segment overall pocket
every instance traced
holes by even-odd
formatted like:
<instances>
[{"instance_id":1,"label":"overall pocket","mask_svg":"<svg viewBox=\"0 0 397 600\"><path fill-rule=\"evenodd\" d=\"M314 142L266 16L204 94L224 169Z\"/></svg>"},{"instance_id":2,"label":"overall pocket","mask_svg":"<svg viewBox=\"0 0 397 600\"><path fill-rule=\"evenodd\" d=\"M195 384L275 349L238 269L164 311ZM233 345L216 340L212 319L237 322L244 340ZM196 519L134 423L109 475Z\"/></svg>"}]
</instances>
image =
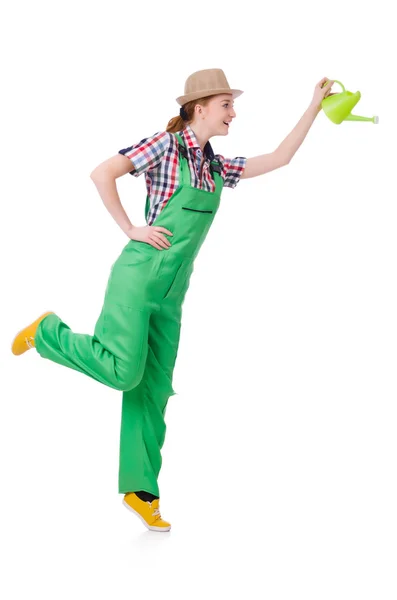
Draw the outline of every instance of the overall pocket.
<instances>
[{"instance_id":1,"label":"overall pocket","mask_svg":"<svg viewBox=\"0 0 397 600\"><path fill-rule=\"evenodd\" d=\"M163 298L163 300L168 300L177 301L183 298L188 288L190 277L193 271L193 263L185 261L181 263L177 269Z\"/></svg>"},{"instance_id":2,"label":"overall pocket","mask_svg":"<svg viewBox=\"0 0 397 600\"><path fill-rule=\"evenodd\" d=\"M179 215L176 224L176 232L180 239L183 239L186 246L193 252L199 249L208 232L214 218L216 210L208 203L199 203L197 208L193 204L191 207L187 201L180 209Z\"/></svg>"},{"instance_id":3,"label":"overall pocket","mask_svg":"<svg viewBox=\"0 0 397 600\"><path fill-rule=\"evenodd\" d=\"M147 243L131 240L123 249L121 253L116 262L124 264L135 264L133 265L143 264L152 260L155 254L160 251Z\"/></svg>"}]
</instances>

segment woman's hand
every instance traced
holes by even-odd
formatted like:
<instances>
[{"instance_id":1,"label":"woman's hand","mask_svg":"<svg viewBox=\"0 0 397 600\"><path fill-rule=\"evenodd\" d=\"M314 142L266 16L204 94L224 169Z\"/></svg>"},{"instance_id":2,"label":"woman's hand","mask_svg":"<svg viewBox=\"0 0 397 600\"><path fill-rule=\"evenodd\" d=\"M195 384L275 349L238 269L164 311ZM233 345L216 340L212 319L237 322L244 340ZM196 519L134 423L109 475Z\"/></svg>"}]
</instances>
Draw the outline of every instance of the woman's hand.
<instances>
[{"instance_id":1,"label":"woman's hand","mask_svg":"<svg viewBox=\"0 0 397 600\"><path fill-rule=\"evenodd\" d=\"M335 95L330 93L334 81L327 79L329 78L323 77L317 84L314 91L313 98L311 104L314 107L319 111L321 110L321 103L324 98L330 95Z\"/></svg>"},{"instance_id":2,"label":"woman's hand","mask_svg":"<svg viewBox=\"0 0 397 600\"><path fill-rule=\"evenodd\" d=\"M167 239L160 231L172 236L173 234L168 230L163 227L155 226L144 226L142 227L132 226L125 234L132 240L144 242L160 250L166 249L172 245Z\"/></svg>"}]
</instances>

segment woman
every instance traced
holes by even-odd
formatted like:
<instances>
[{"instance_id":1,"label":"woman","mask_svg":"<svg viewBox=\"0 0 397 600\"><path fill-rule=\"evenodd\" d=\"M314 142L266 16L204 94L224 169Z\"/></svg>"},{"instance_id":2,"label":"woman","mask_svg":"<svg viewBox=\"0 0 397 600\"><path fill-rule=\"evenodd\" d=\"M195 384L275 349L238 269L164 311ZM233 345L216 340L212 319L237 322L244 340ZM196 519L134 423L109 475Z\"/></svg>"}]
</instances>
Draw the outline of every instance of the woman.
<instances>
[{"instance_id":1,"label":"woman","mask_svg":"<svg viewBox=\"0 0 397 600\"><path fill-rule=\"evenodd\" d=\"M321 100L330 93L333 82L324 77L316 86L312 101L297 125L274 152L248 159L241 157L230 159L214 154L209 141L210 137L228 134L230 125L236 116L233 100L242 94L241 90L231 89L222 69L209 69L193 73L186 81L184 95L176 99L181 108L179 116L170 120L167 129L123 150L97 167L90 175L107 209L130 240L112 266L101 312L95 327L94 335L76 334L53 312L45 313L18 334L13 341L12 352L18 356L34 346L42 357L81 372L101 383L123 392L119 476L119 492L124 494L123 503L140 517L148 528L155 531L169 531L170 525L160 516L158 478L161 465L161 452L166 430L164 416L169 397L173 395L172 380L180 336L182 306L196 257L218 209L223 186L234 188L240 179L258 176L288 164L302 143L321 108ZM145 172L147 186L146 217L147 225L141 227L132 225L121 205L115 180L128 172L137 177Z\"/></svg>"}]
</instances>

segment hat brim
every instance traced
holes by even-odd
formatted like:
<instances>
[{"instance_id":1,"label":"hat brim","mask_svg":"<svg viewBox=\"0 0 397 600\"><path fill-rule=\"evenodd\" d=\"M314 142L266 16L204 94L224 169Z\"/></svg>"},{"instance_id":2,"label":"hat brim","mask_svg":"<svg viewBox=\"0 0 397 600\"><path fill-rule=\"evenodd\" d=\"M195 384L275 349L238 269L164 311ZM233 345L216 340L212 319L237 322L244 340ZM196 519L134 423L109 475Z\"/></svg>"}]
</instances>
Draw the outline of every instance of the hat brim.
<instances>
[{"instance_id":1,"label":"hat brim","mask_svg":"<svg viewBox=\"0 0 397 600\"><path fill-rule=\"evenodd\" d=\"M232 94L233 99L239 97L244 91L234 89L226 88L209 90L205 92L196 92L186 95L178 97L176 100L179 105L182 106L188 102L201 98L225 93L226 94Z\"/></svg>"}]
</instances>

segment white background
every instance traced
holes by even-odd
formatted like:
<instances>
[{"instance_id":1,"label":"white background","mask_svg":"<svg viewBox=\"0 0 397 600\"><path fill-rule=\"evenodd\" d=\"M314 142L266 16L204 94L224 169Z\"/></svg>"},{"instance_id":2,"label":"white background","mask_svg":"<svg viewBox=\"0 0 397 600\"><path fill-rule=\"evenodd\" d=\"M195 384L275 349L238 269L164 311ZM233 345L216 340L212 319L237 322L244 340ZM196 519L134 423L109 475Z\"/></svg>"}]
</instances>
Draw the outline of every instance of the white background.
<instances>
[{"instance_id":1,"label":"white background","mask_svg":"<svg viewBox=\"0 0 397 600\"><path fill-rule=\"evenodd\" d=\"M115 2L19 2L1 14L3 83L1 121L1 394L0 435L1 469L1 597L9 599L113 598L120 594L144 599L252 598L321 600L396 599L397 333L395 140L396 46L391 3L333 2L169 2L162 4ZM223 68L231 86L245 91L235 102L237 116L227 136L210 139L216 154L251 157L273 151L298 122L311 100L316 83L324 76L342 81L348 91L362 91L354 114L380 117L380 124L349 122L335 125L321 112L290 165L267 175L243 181L233 190L224 188L221 208L199 256L184 307L184 320L174 382L178 394L170 399L160 481L162 515L173 524L170 534L148 533L139 520L122 506L117 487L121 393L40 357L34 350L16 358L9 350L15 334L45 311L53 310L76 332L93 333L111 266L128 240L108 214L89 176L94 167L120 150L162 129L180 110L174 98L182 94L188 74L206 68ZM144 225L145 181L127 175L117 181L120 197L132 223Z\"/></svg>"}]
</instances>

